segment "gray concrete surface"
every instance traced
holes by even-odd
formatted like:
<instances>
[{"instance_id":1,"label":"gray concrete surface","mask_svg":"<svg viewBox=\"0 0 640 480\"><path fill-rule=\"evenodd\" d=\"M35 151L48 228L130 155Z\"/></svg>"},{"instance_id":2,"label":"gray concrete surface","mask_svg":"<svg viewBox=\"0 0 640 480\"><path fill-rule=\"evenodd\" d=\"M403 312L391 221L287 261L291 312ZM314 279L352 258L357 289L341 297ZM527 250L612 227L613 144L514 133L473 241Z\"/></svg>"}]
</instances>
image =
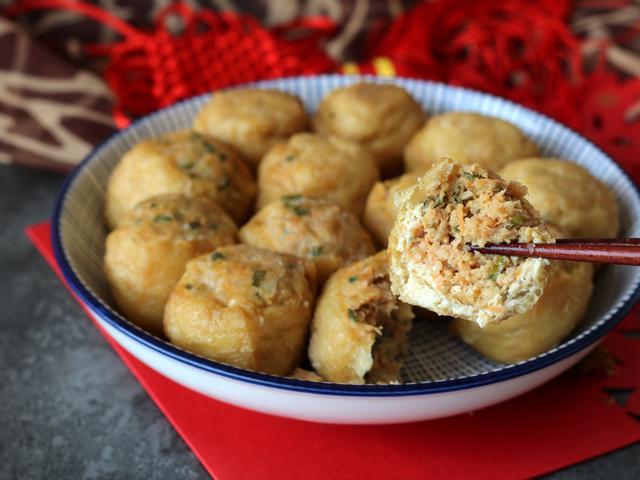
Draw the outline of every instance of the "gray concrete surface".
<instances>
[{"instance_id":1,"label":"gray concrete surface","mask_svg":"<svg viewBox=\"0 0 640 480\"><path fill-rule=\"evenodd\" d=\"M0 479L95 479L100 478L135 479L183 479L206 478L206 473L181 439L81 311L23 235L23 230L27 225L47 218L63 178L59 175L0 165ZM550 475L551 479L623 479L640 478L640 445L635 445Z\"/></svg>"}]
</instances>

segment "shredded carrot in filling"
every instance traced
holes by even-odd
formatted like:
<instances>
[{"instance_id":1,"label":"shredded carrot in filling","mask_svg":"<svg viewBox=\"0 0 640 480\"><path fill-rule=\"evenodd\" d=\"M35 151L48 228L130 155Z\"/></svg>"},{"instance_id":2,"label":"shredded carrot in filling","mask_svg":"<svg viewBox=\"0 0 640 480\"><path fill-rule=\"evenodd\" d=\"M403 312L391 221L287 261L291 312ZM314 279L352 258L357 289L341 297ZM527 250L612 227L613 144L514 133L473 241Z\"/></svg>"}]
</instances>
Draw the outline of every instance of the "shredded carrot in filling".
<instances>
[{"instance_id":1,"label":"shredded carrot in filling","mask_svg":"<svg viewBox=\"0 0 640 480\"><path fill-rule=\"evenodd\" d=\"M457 166L457 174L443 180L440 188L421 204L421 224L415 229L409 257L411 261L419 263L431 271L435 289L458 298L462 301L477 300L483 297L488 301L500 293L501 289L517 279L520 274L517 268L524 260L515 257L489 256L467 251L466 244L483 245L487 243L533 242L533 229L541 223L538 215L528 203L521 201L527 189L506 181L475 166ZM458 286L469 287L477 284L482 286L475 289L454 290ZM487 307L496 311L504 310L503 307Z\"/></svg>"}]
</instances>

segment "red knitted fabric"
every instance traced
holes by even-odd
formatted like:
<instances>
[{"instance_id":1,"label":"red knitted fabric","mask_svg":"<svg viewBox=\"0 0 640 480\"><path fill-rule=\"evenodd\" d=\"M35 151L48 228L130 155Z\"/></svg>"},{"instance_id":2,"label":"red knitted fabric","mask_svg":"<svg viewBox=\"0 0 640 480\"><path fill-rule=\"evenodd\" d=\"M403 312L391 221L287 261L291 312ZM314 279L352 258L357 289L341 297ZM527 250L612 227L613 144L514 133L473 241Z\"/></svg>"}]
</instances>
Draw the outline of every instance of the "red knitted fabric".
<instances>
[{"instance_id":1,"label":"red knitted fabric","mask_svg":"<svg viewBox=\"0 0 640 480\"><path fill-rule=\"evenodd\" d=\"M564 0L548 0L537 2L525 0L437 0L418 6L389 25L374 32L370 42L371 56L388 56L399 75L432 79L473 88L508 98L547 114L581 132L596 142L631 172L640 174L640 121L640 78L623 80L615 73L607 70L602 59L589 71L583 66L582 41L569 30L567 19L571 2ZM636 36L640 33L639 25L635 25Z\"/></svg>"},{"instance_id":2,"label":"red knitted fabric","mask_svg":"<svg viewBox=\"0 0 640 480\"><path fill-rule=\"evenodd\" d=\"M177 3L168 6L159 15L154 29L150 31L137 30L107 12L89 4L64 0L26 0L18 4L9 13L14 15L31 10L45 8L60 8L74 11L109 25L122 34L123 39L115 44L87 46L90 53L109 57L104 74L117 99L116 120L120 127L126 126L130 117L141 115L173 103L184 98L235 84L278 77L319 73L335 69L336 65L318 46L319 40L333 31L333 23L323 18L309 18L270 31L264 28L252 17L228 13L216 13L207 10L195 11L185 4Z\"/></svg>"}]
</instances>

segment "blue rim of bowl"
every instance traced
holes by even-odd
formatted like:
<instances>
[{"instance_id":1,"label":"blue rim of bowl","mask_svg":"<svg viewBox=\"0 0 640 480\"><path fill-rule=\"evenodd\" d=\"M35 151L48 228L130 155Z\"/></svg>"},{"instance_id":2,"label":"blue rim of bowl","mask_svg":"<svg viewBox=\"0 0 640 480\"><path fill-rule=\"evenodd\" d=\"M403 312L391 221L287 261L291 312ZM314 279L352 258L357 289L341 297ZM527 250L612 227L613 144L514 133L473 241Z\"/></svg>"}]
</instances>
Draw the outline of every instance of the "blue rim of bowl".
<instances>
[{"instance_id":1,"label":"blue rim of bowl","mask_svg":"<svg viewBox=\"0 0 640 480\"><path fill-rule=\"evenodd\" d=\"M52 215L51 233L54 256L66 282L72 290L94 314L124 335L155 352L190 366L231 379L256 385L306 393L340 396L381 397L409 396L444 393L480 387L516 378L542 369L580 352L599 340L620 322L640 299L640 283L628 298L609 319L574 341L532 359L493 371L464 377L423 382L387 385L354 385L307 381L255 372L210 360L183 350L142 330L122 317L113 313L103 302L96 298L76 275L63 249L60 224L67 193L78 174L96 155L112 141L137 126L150 121L159 114L211 95L207 93L186 99L135 120L127 129L114 133L93 149L68 175L56 199ZM567 130L589 144L610 161L633 185L636 195L640 201L640 188L621 166L598 147L580 134L545 115L504 98L471 89L416 79L394 77L400 79L448 87L475 93L482 96L516 105L525 112L541 118L559 128ZM292 77L256 82L249 85L259 85L272 82L309 78L334 77L338 75ZM380 76L348 76L355 79L380 81Z\"/></svg>"}]
</instances>

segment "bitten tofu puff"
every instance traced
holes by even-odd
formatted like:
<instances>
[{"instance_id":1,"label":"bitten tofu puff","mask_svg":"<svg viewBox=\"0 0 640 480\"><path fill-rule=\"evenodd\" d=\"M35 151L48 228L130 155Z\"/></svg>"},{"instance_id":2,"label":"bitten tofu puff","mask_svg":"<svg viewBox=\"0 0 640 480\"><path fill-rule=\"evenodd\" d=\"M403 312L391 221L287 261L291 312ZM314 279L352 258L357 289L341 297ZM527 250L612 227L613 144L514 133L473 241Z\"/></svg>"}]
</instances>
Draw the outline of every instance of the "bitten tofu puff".
<instances>
[{"instance_id":1,"label":"bitten tofu puff","mask_svg":"<svg viewBox=\"0 0 640 480\"><path fill-rule=\"evenodd\" d=\"M394 202L394 197L396 193L409 187L417 181L419 174L412 172L389 180L377 182L371 190L368 196L363 217L363 224L372 235L377 245L382 248L387 248L389 234L395 220L398 210Z\"/></svg>"},{"instance_id":2,"label":"bitten tofu puff","mask_svg":"<svg viewBox=\"0 0 640 480\"><path fill-rule=\"evenodd\" d=\"M303 105L299 98L291 94L275 90L239 89L214 94L210 101L199 113L194 120L193 127L196 131L210 135L232 146L255 168L266 153L273 145L285 141L289 136L305 130L308 124L308 118Z\"/></svg>"},{"instance_id":3,"label":"bitten tofu puff","mask_svg":"<svg viewBox=\"0 0 640 480\"><path fill-rule=\"evenodd\" d=\"M526 187L514 182L508 182L477 165L459 165L448 159L443 159L432 167L415 185L399 193L400 210L390 234L389 247L392 290L405 302L425 308L439 314L462 318L480 324L497 323L507 318L530 310L543 293L550 273L550 261L542 259L485 255L467 250L466 243L482 246L488 243L506 243L517 242L550 243L553 238L535 210L525 199Z\"/></svg>"},{"instance_id":4,"label":"bitten tofu puff","mask_svg":"<svg viewBox=\"0 0 640 480\"><path fill-rule=\"evenodd\" d=\"M378 179L378 170L373 159L367 151L358 145L335 137L325 137L317 134L301 133L290 138L288 142L277 145L271 149L261 162L258 173L258 207L262 208L267 204L284 196L298 194L318 198L325 198L354 213L360 218L370 189Z\"/></svg>"},{"instance_id":5,"label":"bitten tofu puff","mask_svg":"<svg viewBox=\"0 0 640 480\"><path fill-rule=\"evenodd\" d=\"M387 84L359 83L334 90L323 99L313 120L314 130L322 134L335 136L358 143L368 149L373 155L382 173L386 175L399 173L402 168L402 153L405 145L416 131L425 123L426 116L421 107L406 90L395 85Z\"/></svg>"},{"instance_id":6,"label":"bitten tofu puff","mask_svg":"<svg viewBox=\"0 0 640 480\"><path fill-rule=\"evenodd\" d=\"M407 171L423 172L442 157L449 157L462 164L476 163L489 170L496 171L511 160L538 155L538 147L516 126L504 120L475 113L457 112L449 112L432 116L423 128L417 132L406 146L404 153L404 160Z\"/></svg>"},{"instance_id":7,"label":"bitten tofu puff","mask_svg":"<svg viewBox=\"0 0 640 480\"><path fill-rule=\"evenodd\" d=\"M501 363L517 363L538 355L556 346L578 325L586 310L593 288L592 278L593 268L591 264L575 262L554 262L556 266L551 275L548 286L538 302L528 312L511 317L499 324L488 325L483 328L472 322L459 319L453 321L453 330L464 341L485 356Z\"/></svg>"},{"instance_id":8,"label":"bitten tofu puff","mask_svg":"<svg viewBox=\"0 0 640 480\"><path fill-rule=\"evenodd\" d=\"M113 229L119 225L124 215L139 202L153 196L172 193L185 195L190 197L205 196L222 206L237 223L243 220L251 207L255 196L256 188L249 169L233 151L223 144L207 136L188 131L182 131L164 135L159 138L142 141L127 152L113 171L107 186L106 199L106 215L107 225Z\"/></svg>"},{"instance_id":9,"label":"bitten tofu puff","mask_svg":"<svg viewBox=\"0 0 640 480\"><path fill-rule=\"evenodd\" d=\"M283 197L269 204L257 213L239 232L240 240L245 243L282 253L288 253L305 258L315 263L319 285L323 283L334 271L343 266L371 255L376 251L369 235L361 225L355 215L326 200L309 198L297 195Z\"/></svg>"},{"instance_id":10,"label":"bitten tofu puff","mask_svg":"<svg viewBox=\"0 0 640 480\"><path fill-rule=\"evenodd\" d=\"M187 264L186 271L171 295L165 310L164 330L171 342L187 350L211 359L247 369L278 375L290 375L301 361L306 343L308 326L313 310L315 286L315 273L313 264L291 255L281 254L247 245L236 245L220 248L211 253L198 257Z\"/></svg>"},{"instance_id":11,"label":"bitten tofu puff","mask_svg":"<svg viewBox=\"0 0 640 480\"><path fill-rule=\"evenodd\" d=\"M236 226L232 219L216 204L204 198L191 198L179 195L162 195L145 200L127 213L118 228L107 236L104 266L106 276L116 303L124 316L146 330L159 335L162 331L163 310L172 290L184 272L186 263L193 258L218 247L236 242Z\"/></svg>"},{"instance_id":12,"label":"bitten tofu puff","mask_svg":"<svg viewBox=\"0 0 640 480\"><path fill-rule=\"evenodd\" d=\"M386 383L398 381L402 364L402 357L406 353L407 335L411 328L413 316L411 307L401 302L391 293L388 269L388 254L384 251L373 256L338 270L328 280L319 299L311 326L309 357L314 368L323 378L333 382L358 384L369 383Z\"/></svg>"},{"instance_id":13,"label":"bitten tofu puff","mask_svg":"<svg viewBox=\"0 0 640 480\"><path fill-rule=\"evenodd\" d=\"M511 180L517 181L527 186L528 191L527 198L539 212L544 221L562 228L571 238L598 238L615 237L620 229L619 208L616 198L607 186L595 178L585 168L566 160L555 158L528 158L511 162L500 170L500 175Z\"/></svg>"}]
</instances>

